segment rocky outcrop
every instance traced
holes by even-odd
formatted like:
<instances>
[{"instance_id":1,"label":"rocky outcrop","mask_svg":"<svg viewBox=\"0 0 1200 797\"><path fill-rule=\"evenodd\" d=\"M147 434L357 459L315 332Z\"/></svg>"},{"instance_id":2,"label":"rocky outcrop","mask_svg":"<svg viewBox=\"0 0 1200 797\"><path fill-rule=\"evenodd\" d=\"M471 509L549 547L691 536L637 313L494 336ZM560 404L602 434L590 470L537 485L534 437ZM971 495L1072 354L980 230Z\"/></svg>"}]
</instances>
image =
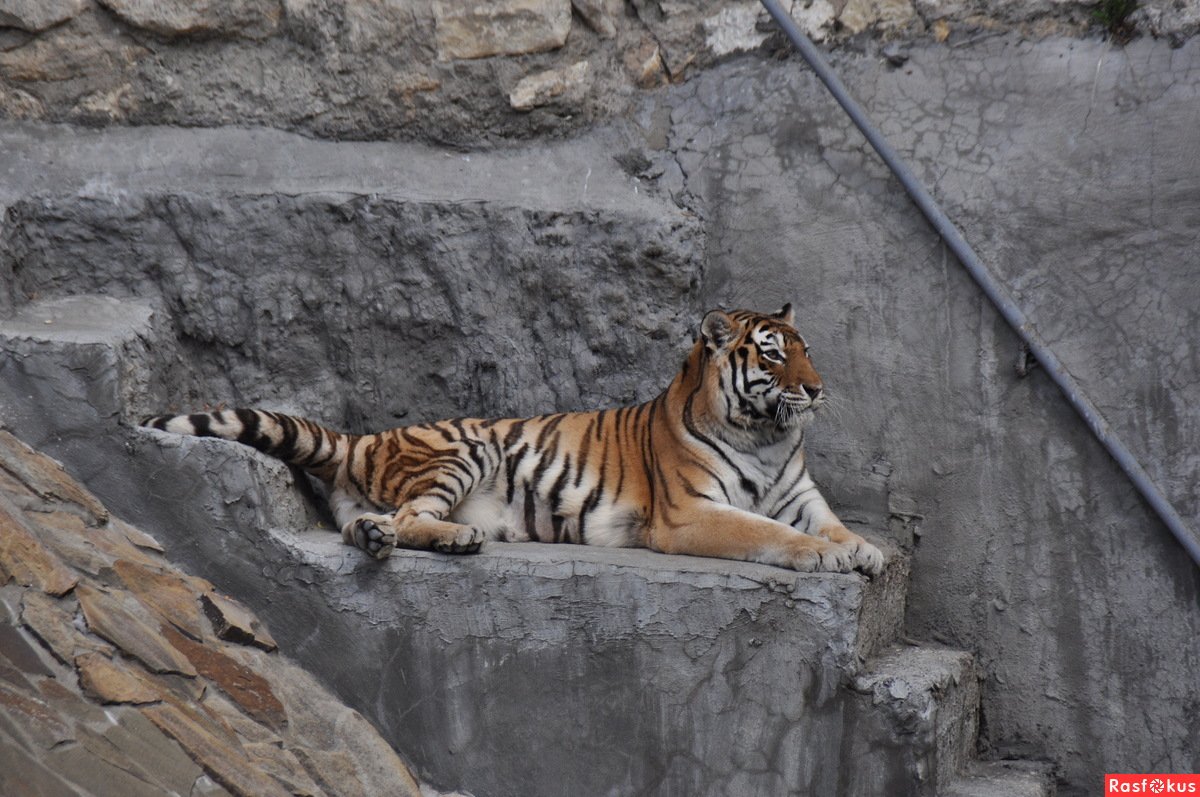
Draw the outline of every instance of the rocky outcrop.
<instances>
[{"instance_id":1,"label":"rocky outcrop","mask_svg":"<svg viewBox=\"0 0 1200 797\"><path fill-rule=\"evenodd\" d=\"M279 655L265 629L248 610L207 581L180 572L165 559L162 547L152 538L107 513L96 499L51 461L0 429L0 792L6 795L95 794L324 795L427 795L403 761L358 713L347 708L309 675Z\"/></svg>"}]
</instances>

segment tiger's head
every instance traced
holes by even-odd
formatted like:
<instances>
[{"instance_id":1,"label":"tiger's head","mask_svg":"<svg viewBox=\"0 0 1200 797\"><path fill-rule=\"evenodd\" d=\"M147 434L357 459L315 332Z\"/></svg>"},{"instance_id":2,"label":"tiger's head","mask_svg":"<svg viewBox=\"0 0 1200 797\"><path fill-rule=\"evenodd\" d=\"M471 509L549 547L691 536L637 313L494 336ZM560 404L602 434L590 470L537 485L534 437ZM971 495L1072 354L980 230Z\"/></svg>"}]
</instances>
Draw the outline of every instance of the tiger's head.
<instances>
[{"instance_id":1,"label":"tiger's head","mask_svg":"<svg viewBox=\"0 0 1200 797\"><path fill-rule=\"evenodd\" d=\"M698 346L703 346L705 372L703 379L710 389L710 408L723 412L726 425L749 432L785 431L805 425L826 401L822 382L813 365L808 345L794 327L794 312L788 303L778 313L766 315L747 311L711 311L703 318Z\"/></svg>"}]
</instances>

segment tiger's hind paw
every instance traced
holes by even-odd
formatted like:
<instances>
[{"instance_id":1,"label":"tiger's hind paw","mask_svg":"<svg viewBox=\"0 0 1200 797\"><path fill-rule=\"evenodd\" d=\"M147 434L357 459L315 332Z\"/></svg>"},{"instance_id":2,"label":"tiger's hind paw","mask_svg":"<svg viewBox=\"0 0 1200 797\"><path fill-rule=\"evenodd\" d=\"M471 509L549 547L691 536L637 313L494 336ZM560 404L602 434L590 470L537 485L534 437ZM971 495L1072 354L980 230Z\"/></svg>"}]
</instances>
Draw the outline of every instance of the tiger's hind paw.
<instances>
[{"instance_id":1,"label":"tiger's hind paw","mask_svg":"<svg viewBox=\"0 0 1200 797\"><path fill-rule=\"evenodd\" d=\"M371 518L364 517L356 520L353 526L353 538L355 546L364 551L376 559L385 559L393 552L396 546L396 537L387 525L382 526Z\"/></svg>"},{"instance_id":2,"label":"tiger's hind paw","mask_svg":"<svg viewBox=\"0 0 1200 797\"><path fill-rule=\"evenodd\" d=\"M452 537L435 541L432 547L436 551L443 553L460 554L468 554L478 552L485 538L484 532L474 527L466 526Z\"/></svg>"}]
</instances>

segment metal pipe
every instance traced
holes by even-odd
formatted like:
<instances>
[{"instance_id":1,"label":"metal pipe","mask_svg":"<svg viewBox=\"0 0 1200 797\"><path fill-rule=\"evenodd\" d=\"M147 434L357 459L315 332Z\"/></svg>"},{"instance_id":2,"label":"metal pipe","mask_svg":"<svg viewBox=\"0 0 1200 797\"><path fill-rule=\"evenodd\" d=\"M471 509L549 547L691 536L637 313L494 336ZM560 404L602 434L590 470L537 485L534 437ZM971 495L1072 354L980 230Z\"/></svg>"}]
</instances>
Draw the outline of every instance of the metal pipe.
<instances>
[{"instance_id":1,"label":"metal pipe","mask_svg":"<svg viewBox=\"0 0 1200 797\"><path fill-rule=\"evenodd\" d=\"M863 109L851 96L815 46L775 0L759 0L903 186L911 198L992 303L1027 346L1029 350L1133 484L1195 563L1200 568L1200 541L1113 430L1039 334L1034 326L980 259L958 229L866 115Z\"/></svg>"}]
</instances>

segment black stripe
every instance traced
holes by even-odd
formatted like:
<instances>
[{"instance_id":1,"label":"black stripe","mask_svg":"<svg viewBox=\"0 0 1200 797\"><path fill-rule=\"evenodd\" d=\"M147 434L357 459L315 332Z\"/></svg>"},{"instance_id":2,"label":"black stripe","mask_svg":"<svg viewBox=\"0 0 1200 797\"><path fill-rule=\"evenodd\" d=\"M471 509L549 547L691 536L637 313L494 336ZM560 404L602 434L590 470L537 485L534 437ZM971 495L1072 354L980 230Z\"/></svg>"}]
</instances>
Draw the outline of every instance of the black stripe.
<instances>
[{"instance_id":1,"label":"black stripe","mask_svg":"<svg viewBox=\"0 0 1200 797\"><path fill-rule=\"evenodd\" d=\"M410 432L408 428L402 428L398 430L401 437L410 445L430 451L436 451L433 447Z\"/></svg>"},{"instance_id":2,"label":"black stripe","mask_svg":"<svg viewBox=\"0 0 1200 797\"><path fill-rule=\"evenodd\" d=\"M549 418L544 424L539 434L535 444L536 449L541 450L543 447L547 438L565 418L565 414L557 414Z\"/></svg>"},{"instance_id":3,"label":"black stripe","mask_svg":"<svg viewBox=\"0 0 1200 797\"><path fill-rule=\"evenodd\" d=\"M527 536L534 541L541 542L536 530L536 507L533 489L527 487L525 492L524 513L524 519Z\"/></svg>"},{"instance_id":4,"label":"black stripe","mask_svg":"<svg viewBox=\"0 0 1200 797\"><path fill-rule=\"evenodd\" d=\"M562 491L566 483L569 478L572 460L569 452L565 457L563 468L556 479L547 496L552 508L552 512L557 513L560 508Z\"/></svg>"},{"instance_id":5,"label":"black stripe","mask_svg":"<svg viewBox=\"0 0 1200 797\"><path fill-rule=\"evenodd\" d=\"M698 386L688 397L685 403L683 415L684 426L688 433L713 450L735 471L742 480L746 480L745 474L737 467L726 453L710 438L697 429L692 413L692 407L696 394L700 391Z\"/></svg>"},{"instance_id":6,"label":"black stripe","mask_svg":"<svg viewBox=\"0 0 1200 797\"><path fill-rule=\"evenodd\" d=\"M323 449L328 444L328 451L326 455L318 459L314 456L310 462L309 467L315 469L320 468L328 464L337 454L337 439L340 436L330 430L319 426L322 440L317 450Z\"/></svg>"},{"instance_id":7,"label":"black stripe","mask_svg":"<svg viewBox=\"0 0 1200 797\"><path fill-rule=\"evenodd\" d=\"M596 487L594 487L585 500L581 509L578 520L579 544L586 544L585 524L587 515L591 513L599 503L602 494L603 486L604 474L602 471L600 480Z\"/></svg>"},{"instance_id":8,"label":"black stripe","mask_svg":"<svg viewBox=\"0 0 1200 797\"><path fill-rule=\"evenodd\" d=\"M582 445L579 452L578 469L573 484L575 487L579 487L582 481L587 463L590 450L591 434L591 427L584 435Z\"/></svg>"},{"instance_id":9,"label":"black stripe","mask_svg":"<svg viewBox=\"0 0 1200 797\"><path fill-rule=\"evenodd\" d=\"M549 451L541 450L541 458L535 469L531 482L532 485L535 489L540 486L541 479L547 470L557 457L560 435L556 434L552 439L552 444Z\"/></svg>"},{"instance_id":10,"label":"black stripe","mask_svg":"<svg viewBox=\"0 0 1200 797\"><path fill-rule=\"evenodd\" d=\"M506 465L507 491L506 489L506 504L511 505L514 497L516 472L521 462L529 449L528 444L523 444L513 456L508 457Z\"/></svg>"},{"instance_id":11,"label":"black stripe","mask_svg":"<svg viewBox=\"0 0 1200 797\"><path fill-rule=\"evenodd\" d=\"M188 420L192 424L195 436L207 437L214 436L210 429L211 419L208 414L194 414L188 416Z\"/></svg>"},{"instance_id":12,"label":"black stripe","mask_svg":"<svg viewBox=\"0 0 1200 797\"><path fill-rule=\"evenodd\" d=\"M288 462L292 462L297 454L297 444L299 436L299 431L297 423L292 417L280 414L277 419L283 429L283 439L279 447L273 451L274 455Z\"/></svg>"},{"instance_id":13,"label":"black stripe","mask_svg":"<svg viewBox=\"0 0 1200 797\"><path fill-rule=\"evenodd\" d=\"M260 417L258 413L252 410L242 409L236 409L235 414L242 426L242 428L237 438L237 442L254 447L258 447Z\"/></svg>"},{"instance_id":14,"label":"black stripe","mask_svg":"<svg viewBox=\"0 0 1200 797\"><path fill-rule=\"evenodd\" d=\"M379 437L372 437L370 441L365 443L364 471L363 478L364 483L359 490L369 497L371 496L370 490L373 484L374 477L376 466L376 461L375 450L378 446Z\"/></svg>"},{"instance_id":15,"label":"black stripe","mask_svg":"<svg viewBox=\"0 0 1200 797\"><path fill-rule=\"evenodd\" d=\"M507 452L515 443L519 439L528 420L517 420L512 426L504 438L503 443L503 449Z\"/></svg>"},{"instance_id":16,"label":"black stripe","mask_svg":"<svg viewBox=\"0 0 1200 797\"><path fill-rule=\"evenodd\" d=\"M794 527L801 519L803 517L804 511L808 506L819 498L819 492L818 495L814 495L803 502L798 509L795 517L791 524ZM806 522L804 531L806 531L809 524Z\"/></svg>"},{"instance_id":17,"label":"black stripe","mask_svg":"<svg viewBox=\"0 0 1200 797\"><path fill-rule=\"evenodd\" d=\"M681 477L681 481L684 487L685 492L691 496L697 498L712 500L710 497L696 489L694 485L689 480Z\"/></svg>"},{"instance_id":18,"label":"black stripe","mask_svg":"<svg viewBox=\"0 0 1200 797\"><path fill-rule=\"evenodd\" d=\"M794 493L796 486L804 477L807 472L806 462L801 468L797 477L791 483L781 497L788 497L788 501L781 505L776 504L779 508L772 512L772 517L783 511L795 498L795 497L803 493Z\"/></svg>"}]
</instances>

